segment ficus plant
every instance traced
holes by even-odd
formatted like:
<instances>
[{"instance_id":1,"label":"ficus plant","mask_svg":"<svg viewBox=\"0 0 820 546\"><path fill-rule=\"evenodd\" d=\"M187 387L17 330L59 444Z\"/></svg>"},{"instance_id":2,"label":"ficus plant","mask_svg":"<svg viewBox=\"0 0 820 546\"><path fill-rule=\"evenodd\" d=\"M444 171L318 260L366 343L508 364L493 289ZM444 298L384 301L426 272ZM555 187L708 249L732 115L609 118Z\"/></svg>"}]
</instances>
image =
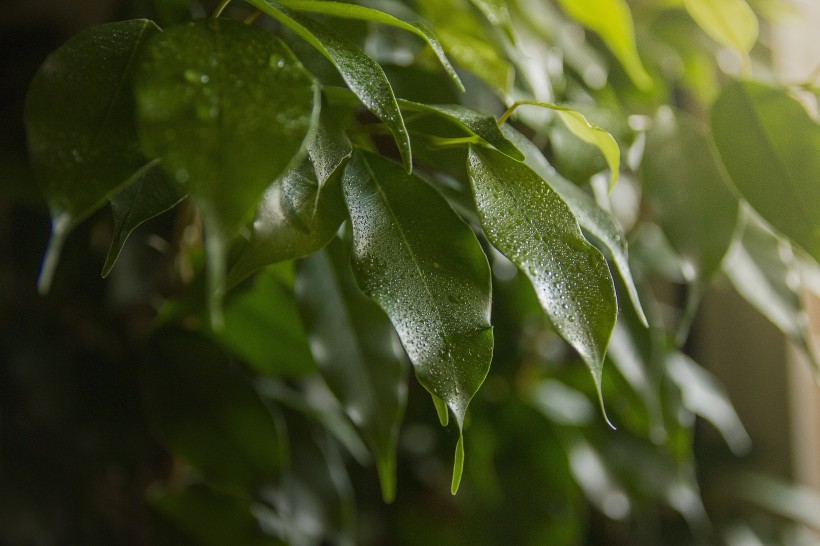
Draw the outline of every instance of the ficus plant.
<instances>
[{"instance_id":1,"label":"ficus plant","mask_svg":"<svg viewBox=\"0 0 820 546\"><path fill-rule=\"evenodd\" d=\"M705 289L721 275L811 357L795 273L815 270L820 259L820 127L807 108L813 86L785 86L768 77L768 51L758 43L758 16L744 1L627 2L623 0L361 0L224 0L205 17L185 19L201 5L155 1L153 19L132 19L84 29L48 57L30 84L24 113L31 168L50 212L52 229L38 282L43 295L60 278L60 251L75 229L107 206L112 211L111 242L101 275L123 275L130 234L151 228L157 215L175 216L166 251L169 275L151 332L144 340L144 411L153 435L177 462L175 474L149 492L160 543L182 539L204 544L431 543L408 535L412 523L453 543L583 543L590 509L614 520L664 516L658 502L680 516L693 537L709 533L692 453L693 414L712 422L738 454L749 440L715 380L682 351ZM453 496L463 478L469 490L448 501L477 521L459 535L421 508L369 533L355 530L350 467L374 463L383 502L402 504L402 465L433 474L447 459ZM541 496L532 506L501 507L518 475L506 476L500 461L517 458ZM403 430L419 433L421 404L432 406L450 436L423 430L439 440L443 455ZM507 511L531 518L523 530L488 522L481 515ZM386 511L360 490L371 485L364 477L355 483L363 514ZM657 283L683 287L683 298L661 304ZM714 60L719 50L737 63L722 70ZM722 404L699 404L705 391ZM634 461L653 471L643 479ZM660 540L645 528L641 540Z\"/></svg>"}]
</instances>

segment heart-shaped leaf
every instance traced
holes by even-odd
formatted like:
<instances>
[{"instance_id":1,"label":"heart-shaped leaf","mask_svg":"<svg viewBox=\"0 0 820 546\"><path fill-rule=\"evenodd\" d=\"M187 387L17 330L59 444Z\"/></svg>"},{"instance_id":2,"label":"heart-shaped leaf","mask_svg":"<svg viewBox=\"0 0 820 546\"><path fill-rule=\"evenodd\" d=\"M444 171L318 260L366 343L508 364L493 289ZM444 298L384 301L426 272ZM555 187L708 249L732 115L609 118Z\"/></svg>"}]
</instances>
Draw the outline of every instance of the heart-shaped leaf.
<instances>
[{"instance_id":1,"label":"heart-shaped leaf","mask_svg":"<svg viewBox=\"0 0 820 546\"><path fill-rule=\"evenodd\" d=\"M220 304L224 286L226 244L261 198L264 191L286 168L303 147L303 141L318 114L318 89L314 81L284 44L269 32L231 20L211 19L171 27L146 43L135 77L138 128L142 146L149 156L162 158L162 167L184 188L189 191L202 212L206 233L212 324L221 326Z\"/></svg>"},{"instance_id":2,"label":"heart-shaped leaf","mask_svg":"<svg viewBox=\"0 0 820 546\"><path fill-rule=\"evenodd\" d=\"M149 37L159 32L159 28L149 20L132 20L98 26L81 32L49 56L30 83L25 106L25 121L31 165L36 179L48 204L52 220L52 237L41 272L39 287L42 293L48 291L64 240L73 227L100 207L147 162L140 151L133 119L133 97L129 83L137 54Z\"/></svg>"},{"instance_id":3,"label":"heart-shaped leaf","mask_svg":"<svg viewBox=\"0 0 820 546\"><path fill-rule=\"evenodd\" d=\"M527 275L536 291L540 303L556 330L580 355L590 370L600 397L603 358L616 320L617 306L613 283L605 260L601 253L585 240L575 218L567 205L549 185L527 166L491 149L469 146L468 171L481 223L490 242Z\"/></svg>"},{"instance_id":4,"label":"heart-shaped leaf","mask_svg":"<svg viewBox=\"0 0 820 546\"><path fill-rule=\"evenodd\" d=\"M358 47L339 34L322 24L269 0L247 0L251 5L285 25L307 42L324 56L335 66L346 83L363 104L385 124L396 140L407 173L412 172L412 156L409 137L392 88L381 67Z\"/></svg>"},{"instance_id":5,"label":"heart-shaped leaf","mask_svg":"<svg viewBox=\"0 0 820 546\"><path fill-rule=\"evenodd\" d=\"M145 222L176 206L186 196L179 185L170 180L167 175L158 165L158 160L151 163L141 170L134 181L124 190L114 196L110 199L114 221L114 233L107 257L102 272L102 276L106 277L113 267L129 235L138 227Z\"/></svg>"},{"instance_id":6,"label":"heart-shaped leaf","mask_svg":"<svg viewBox=\"0 0 820 546\"><path fill-rule=\"evenodd\" d=\"M299 263L296 285L297 298L314 357L324 379L364 438L376 460L385 501L391 503L395 496L396 482L396 450L400 422L404 413L407 394L405 361L392 326L382 310L359 290L351 273L347 251L341 241L335 240L324 251L316 253Z\"/></svg>"},{"instance_id":7,"label":"heart-shaped leaf","mask_svg":"<svg viewBox=\"0 0 820 546\"><path fill-rule=\"evenodd\" d=\"M820 162L820 125L810 117L806 110L783 89L752 82L734 81L724 87L711 112L712 133L724 164L735 186L756 211L772 226L793 240L817 260L820 261Z\"/></svg>"},{"instance_id":8,"label":"heart-shaped leaf","mask_svg":"<svg viewBox=\"0 0 820 546\"><path fill-rule=\"evenodd\" d=\"M346 167L343 179L344 194L350 214L354 244L352 260L353 270L361 289L379 304L391 320L423 386L429 391L446 402L461 431L468 404L487 374L492 356L493 340L490 322L490 272L486 258L473 232L455 213L437 192L418 178L405 174L395 163L373 154L360 151Z\"/></svg>"}]
</instances>

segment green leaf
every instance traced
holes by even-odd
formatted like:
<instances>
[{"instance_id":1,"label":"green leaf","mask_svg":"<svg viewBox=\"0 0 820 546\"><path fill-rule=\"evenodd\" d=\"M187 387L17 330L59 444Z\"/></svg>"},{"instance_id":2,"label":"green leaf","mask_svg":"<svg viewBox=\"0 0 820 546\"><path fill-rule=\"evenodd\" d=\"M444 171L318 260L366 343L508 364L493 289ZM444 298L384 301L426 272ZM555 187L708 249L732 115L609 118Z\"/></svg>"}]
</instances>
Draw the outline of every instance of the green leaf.
<instances>
[{"instance_id":1,"label":"green leaf","mask_svg":"<svg viewBox=\"0 0 820 546\"><path fill-rule=\"evenodd\" d=\"M820 167L820 124L810 118L805 109L784 90L757 83L734 81L724 87L711 112L711 129L722 160L735 186L743 196L768 223L802 247L816 260L820 261Z\"/></svg>"},{"instance_id":2,"label":"green leaf","mask_svg":"<svg viewBox=\"0 0 820 546\"><path fill-rule=\"evenodd\" d=\"M486 258L473 232L454 212L438 193L419 179L405 174L392 162L370 153L359 152L348 165L344 173L343 186L353 230L354 247L352 259L353 271L362 290L379 304L391 320L423 386L433 394L446 402L461 430L468 404L482 383L489 369L493 344L490 322L490 272Z\"/></svg>"},{"instance_id":3,"label":"green leaf","mask_svg":"<svg viewBox=\"0 0 820 546\"><path fill-rule=\"evenodd\" d=\"M162 167L184 188L189 191L201 210L205 227L212 322L215 327L221 327L220 303L224 289L227 244L262 196L264 191L286 168L303 147L303 141L314 121L314 112L318 113L318 89L316 83L284 44L269 32L228 19L210 19L172 27L147 42L135 75L135 92L137 100L137 123L142 146L149 156L162 158Z\"/></svg>"},{"instance_id":4,"label":"green leaf","mask_svg":"<svg viewBox=\"0 0 820 546\"><path fill-rule=\"evenodd\" d=\"M465 456L463 435L460 430L459 434L459 438L457 442L454 460L454 466L451 485L451 492L454 496L458 491L463 473L464 461Z\"/></svg>"},{"instance_id":5,"label":"green leaf","mask_svg":"<svg viewBox=\"0 0 820 546\"><path fill-rule=\"evenodd\" d=\"M102 272L102 276L107 277L113 267L126 241L132 232L143 223L169 210L178 204L185 196L181 188L170 180L165 173L158 165L158 161L154 161L138 172L136 179L124 190L110 198L114 221L114 233L107 257Z\"/></svg>"},{"instance_id":6,"label":"green leaf","mask_svg":"<svg viewBox=\"0 0 820 546\"><path fill-rule=\"evenodd\" d=\"M629 263L627 239L616 219L611 214L600 207L593 198L577 186L561 177L552 167L537 147L522 135L507 125L502 128L506 136L520 149L524 151L527 165L552 187L567 204L581 227L604 246L610 254L627 290L628 295L641 323L648 328L648 322L641 303Z\"/></svg>"},{"instance_id":7,"label":"green leaf","mask_svg":"<svg viewBox=\"0 0 820 546\"><path fill-rule=\"evenodd\" d=\"M412 172L412 156L409 137L391 86L381 67L369 56L341 35L324 25L285 8L270 0L248 0L249 3L286 26L316 49L335 66L346 83L366 107L384 123L393 135L398 146L407 173Z\"/></svg>"},{"instance_id":8,"label":"green leaf","mask_svg":"<svg viewBox=\"0 0 820 546\"><path fill-rule=\"evenodd\" d=\"M461 91L465 90L462 82L448 59L438 40L426 26L420 23L409 23L379 10L357 5L334 1L312 0L280 0L279 4L293 10L309 12L338 17L373 22L392 26L412 33L423 39L431 48L448 75Z\"/></svg>"},{"instance_id":9,"label":"green leaf","mask_svg":"<svg viewBox=\"0 0 820 546\"><path fill-rule=\"evenodd\" d=\"M758 38L758 20L753 11L745 0L683 0L686 10L702 30L720 44L735 49L744 55L748 55Z\"/></svg>"},{"instance_id":10,"label":"green leaf","mask_svg":"<svg viewBox=\"0 0 820 546\"><path fill-rule=\"evenodd\" d=\"M452 123L465 130L470 134L478 137L485 142L513 159L521 161L525 158L519 149L504 136L494 117L482 114L461 105L423 104L399 99L399 105L406 110L417 112L433 114Z\"/></svg>"},{"instance_id":11,"label":"green leaf","mask_svg":"<svg viewBox=\"0 0 820 546\"><path fill-rule=\"evenodd\" d=\"M471 0L471 3L479 9L493 26L501 28L513 42L514 40L514 32L509 10L506 0Z\"/></svg>"},{"instance_id":12,"label":"green leaf","mask_svg":"<svg viewBox=\"0 0 820 546\"><path fill-rule=\"evenodd\" d=\"M382 310L359 290L351 272L345 245L338 238L324 250L309 257L299 263L296 285L297 298L313 354L322 376L364 438L376 460L385 502L392 502L395 496L396 476L396 449L400 424L405 410L407 394L405 360L392 326Z\"/></svg>"},{"instance_id":13,"label":"green leaf","mask_svg":"<svg viewBox=\"0 0 820 546\"><path fill-rule=\"evenodd\" d=\"M308 156L313 164L317 181L320 189L325 185L338 170L352 155L352 146L345 133L328 115L320 115L320 120L315 132L307 143Z\"/></svg>"},{"instance_id":14,"label":"green leaf","mask_svg":"<svg viewBox=\"0 0 820 546\"><path fill-rule=\"evenodd\" d=\"M102 25L83 31L50 55L40 68L30 84L25 105L25 122L30 161L35 177L48 205L52 220L52 236L40 275L39 288L43 293L48 291L63 243L68 234L78 223L98 209L146 163L139 147L133 119L133 96L129 85L135 58L146 40L160 30L149 20L133 20Z\"/></svg>"},{"instance_id":15,"label":"green leaf","mask_svg":"<svg viewBox=\"0 0 820 546\"><path fill-rule=\"evenodd\" d=\"M731 243L738 216L738 203L732 192L712 145L704 131L693 119L666 108L659 111L648 133L641 173L642 186L651 200L659 224L673 247L683 259L683 271L687 281L699 283L702 288L720 270L721 262Z\"/></svg>"},{"instance_id":16,"label":"green leaf","mask_svg":"<svg viewBox=\"0 0 820 546\"><path fill-rule=\"evenodd\" d=\"M151 342L147 359L145 400L148 422L157 438L173 453L184 459L212 482L237 491L271 482L280 475L280 442L276 424L268 409L263 405L249 382L233 368L228 357L204 337L186 332L167 330L158 333Z\"/></svg>"},{"instance_id":17,"label":"green leaf","mask_svg":"<svg viewBox=\"0 0 820 546\"><path fill-rule=\"evenodd\" d=\"M516 162L493 150L469 146L468 171L481 223L490 242L528 276L535 289L540 303L556 330L580 355L590 369L600 398L603 360L617 314L617 305L613 283L604 257L584 239L575 218L567 205L551 187L525 164Z\"/></svg>"},{"instance_id":18,"label":"green leaf","mask_svg":"<svg viewBox=\"0 0 820 546\"><path fill-rule=\"evenodd\" d=\"M629 6L625 0L559 0L558 2L566 13L582 25L598 34L620 62L635 85L642 90L649 90L653 84L652 79L646 71L641 62L636 46L633 19Z\"/></svg>"}]
</instances>

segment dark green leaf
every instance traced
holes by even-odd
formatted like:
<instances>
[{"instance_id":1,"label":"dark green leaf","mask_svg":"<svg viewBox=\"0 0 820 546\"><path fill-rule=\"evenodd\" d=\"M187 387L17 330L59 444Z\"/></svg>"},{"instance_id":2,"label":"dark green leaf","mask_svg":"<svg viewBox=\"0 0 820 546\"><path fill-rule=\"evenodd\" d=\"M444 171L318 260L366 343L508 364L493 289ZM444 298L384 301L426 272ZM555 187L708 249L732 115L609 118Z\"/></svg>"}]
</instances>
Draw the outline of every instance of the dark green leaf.
<instances>
[{"instance_id":1,"label":"dark green leaf","mask_svg":"<svg viewBox=\"0 0 820 546\"><path fill-rule=\"evenodd\" d=\"M775 228L792 239L818 261L820 261L820 173L820 124L810 118L805 109L784 90L757 83L735 81L725 86L712 109L711 118L712 132L723 162L733 182L742 195L763 218Z\"/></svg>"},{"instance_id":2,"label":"dark green leaf","mask_svg":"<svg viewBox=\"0 0 820 546\"><path fill-rule=\"evenodd\" d=\"M404 413L407 393L405 360L392 326L382 311L358 289L350 269L348 253L341 241L336 240L324 250L300 262L296 285L297 296L313 354L323 377L344 408L347 414L361 432L376 460L385 501L391 503L395 495L396 448L400 423Z\"/></svg>"},{"instance_id":3,"label":"dark green leaf","mask_svg":"<svg viewBox=\"0 0 820 546\"><path fill-rule=\"evenodd\" d=\"M321 189L337 171L342 164L352 156L352 146L343 130L327 115L321 115L320 120L315 132L307 143L308 154L313 164L318 185Z\"/></svg>"},{"instance_id":4,"label":"dark green leaf","mask_svg":"<svg viewBox=\"0 0 820 546\"><path fill-rule=\"evenodd\" d=\"M584 239L575 218L567 205L551 187L525 164L518 163L493 150L471 146L468 161L469 176L482 225L491 243L527 275L535 289L542 307L559 334L577 350L591 371L600 396L603 359L616 320L617 306L613 283L604 257Z\"/></svg>"},{"instance_id":5,"label":"dark green leaf","mask_svg":"<svg viewBox=\"0 0 820 546\"><path fill-rule=\"evenodd\" d=\"M138 128L143 148L151 157L162 157L162 166L193 198L201 209L205 226L212 316L215 327L221 324L219 309L224 282L227 243L260 199L265 189L281 174L303 147L303 141L318 112L318 90L314 81L284 44L269 32L230 20L201 20L170 28L147 43L135 76Z\"/></svg>"},{"instance_id":6,"label":"dark green leaf","mask_svg":"<svg viewBox=\"0 0 820 546\"><path fill-rule=\"evenodd\" d=\"M397 165L376 155L363 152L357 154L345 170L343 184L354 236L353 269L361 289L379 304L391 319L410 358L420 382L429 391L446 402L461 429L468 403L480 386L489 369L493 343L490 322L490 274L488 264L475 236L437 192L417 178L404 174Z\"/></svg>"},{"instance_id":7,"label":"dark green leaf","mask_svg":"<svg viewBox=\"0 0 820 546\"><path fill-rule=\"evenodd\" d=\"M114 232L110 248L102 272L102 276L106 277L113 267L129 235L140 225L177 205L185 196L180 187L168 179L166 172L159 168L156 161L148 165L138 173L136 180L128 187L110 199L114 220Z\"/></svg>"},{"instance_id":8,"label":"dark green leaf","mask_svg":"<svg viewBox=\"0 0 820 546\"><path fill-rule=\"evenodd\" d=\"M346 83L366 107L384 123L393 135L399 148L406 171L412 172L412 157L409 137L392 89L381 67L370 57L344 37L324 25L285 8L270 0L247 0L250 4L288 27L333 63Z\"/></svg>"},{"instance_id":9,"label":"dark green leaf","mask_svg":"<svg viewBox=\"0 0 820 546\"><path fill-rule=\"evenodd\" d=\"M137 54L147 39L160 31L155 24L147 20L134 20L103 25L81 32L48 57L33 79L26 98L25 120L30 158L35 177L47 201L52 218L53 232L40 277L40 291L47 292L65 238L74 226L103 205L146 161L140 151L133 119L133 96L128 84Z\"/></svg>"},{"instance_id":10,"label":"dark green leaf","mask_svg":"<svg viewBox=\"0 0 820 546\"><path fill-rule=\"evenodd\" d=\"M280 472L280 442L276 423L249 383L223 353L204 337L179 331L161 331L153 338L147 360L146 409L149 424L159 440L173 453L184 459L211 481L236 490L257 487L276 479Z\"/></svg>"}]
</instances>

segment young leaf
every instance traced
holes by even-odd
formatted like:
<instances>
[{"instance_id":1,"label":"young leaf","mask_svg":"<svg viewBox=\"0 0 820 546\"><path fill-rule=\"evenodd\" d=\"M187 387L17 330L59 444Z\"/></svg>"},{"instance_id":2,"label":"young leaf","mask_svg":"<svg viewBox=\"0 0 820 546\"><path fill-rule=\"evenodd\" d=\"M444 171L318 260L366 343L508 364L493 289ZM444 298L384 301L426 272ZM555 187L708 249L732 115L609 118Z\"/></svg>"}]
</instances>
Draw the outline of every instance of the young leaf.
<instances>
[{"instance_id":1,"label":"young leaf","mask_svg":"<svg viewBox=\"0 0 820 546\"><path fill-rule=\"evenodd\" d=\"M461 105L422 104L405 100L399 100L399 104L403 109L417 112L433 114L450 122L465 130L470 134L477 136L485 142L513 159L520 161L524 159L524 154L511 142L504 136L495 119L491 116L481 114Z\"/></svg>"},{"instance_id":2,"label":"young leaf","mask_svg":"<svg viewBox=\"0 0 820 546\"><path fill-rule=\"evenodd\" d=\"M550 186L528 167L490 149L469 146L468 171L482 226L491 243L527 275L535 289L540 303L558 333L576 349L590 370L600 397L603 358L616 320L617 306L613 283L604 257L583 238L576 219L566 204Z\"/></svg>"},{"instance_id":3,"label":"young leaf","mask_svg":"<svg viewBox=\"0 0 820 546\"><path fill-rule=\"evenodd\" d=\"M735 49L744 55L748 55L758 38L758 21L756 16L745 0L684 0L684 4L689 14L703 31L722 45Z\"/></svg>"},{"instance_id":4,"label":"young leaf","mask_svg":"<svg viewBox=\"0 0 820 546\"><path fill-rule=\"evenodd\" d=\"M346 83L366 107L384 123L393 135L398 146L407 173L412 172L412 157L409 137L392 88L383 70L374 60L345 38L324 25L285 8L271 0L247 0L251 5L285 25L307 42L329 60L335 66Z\"/></svg>"},{"instance_id":5,"label":"young leaf","mask_svg":"<svg viewBox=\"0 0 820 546\"><path fill-rule=\"evenodd\" d=\"M818 223L820 212L820 125L809 116L805 109L784 90L757 83L734 81L724 87L711 112L711 129L722 160L736 188L760 215L775 228L793 240L820 262L820 230Z\"/></svg>"},{"instance_id":6,"label":"young leaf","mask_svg":"<svg viewBox=\"0 0 820 546\"><path fill-rule=\"evenodd\" d=\"M625 0L559 0L559 3L566 13L582 25L597 33L610 49L623 66L630 78L637 87L644 90L650 89L653 83L651 78L643 66L639 57L635 40L634 26L631 11Z\"/></svg>"},{"instance_id":7,"label":"young leaf","mask_svg":"<svg viewBox=\"0 0 820 546\"><path fill-rule=\"evenodd\" d=\"M31 82L25 103L25 121L30 159L34 174L46 200L51 214L53 229L52 237L41 272L39 287L41 292L48 291L64 239L76 224L98 209L146 163L139 147L133 120L133 96L128 84L137 54L147 39L160 31L155 24L147 20L132 20L98 26L81 32L48 57Z\"/></svg>"},{"instance_id":8,"label":"young leaf","mask_svg":"<svg viewBox=\"0 0 820 546\"><path fill-rule=\"evenodd\" d=\"M382 310L359 290L352 275L346 250L341 241L335 240L324 251L316 253L299 263L295 288L303 321L308 334L311 348L321 374L344 408L347 414L360 431L376 460L385 502L392 502L395 496L396 449L400 424L407 402L406 365L392 326Z\"/></svg>"},{"instance_id":9,"label":"young leaf","mask_svg":"<svg viewBox=\"0 0 820 546\"><path fill-rule=\"evenodd\" d=\"M137 102L137 124L142 146L149 156L162 158L162 166L183 188L188 189L201 210L205 226L212 321L215 327L221 325L220 304L224 285L226 245L270 184L281 174L303 147L303 141L314 121L314 110L318 111L318 89L315 82L285 45L269 32L230 20L200 20L170 28L147 43L134 79Z\"/></svg>"},{"instance_id":10,"label":"young leaf","mask_svg":"<svg viewBox=\"0 0 820 546\"><path fill-rule=\"evenodd\" d=\"M418 178L404 174L396 164L374 154L359 152L347 166L343 179L344 194L350 214L354 241L352 261L354 273L361 289L384 309L394 326L422 384L428 391L445 401L461 430L468 404L482 383L489 369L493 344L490 322L490 272L486 258L473 232L453 211L441 196Z\"/></svg>"},{"instance_id":11,"label":"young leaf","mask_svg":"<svg viewBox=\"0 0 820 546\"><path fill-rule=\"evenodd\" d=\"M180 187L169 179L166 174L158 165L158 161L154 161L138 172L137 179L124 190L114 196L110 199L114 221L114 233L107 257L102 272L102 276L107 277L113 267L128 237L138 226L176 206L185 196Z\"/></svg>"},{"instance_id":12,"label":"young leaf","mask_svg":"<svg viewBox=\"0 0 820 546\"><path fill-rule=\"evenodd\" d=\"M424 40L430 47L449 76L461 91L465 90L462 82L448 59L437 39L427 27L420 23L408 23L384 12L374 9L358 5L334 1L312 0L279 0L279 4L293 10L309 12L338 17L373 22L392 26L415 34Z\"/></svg>"}]
</instances>

